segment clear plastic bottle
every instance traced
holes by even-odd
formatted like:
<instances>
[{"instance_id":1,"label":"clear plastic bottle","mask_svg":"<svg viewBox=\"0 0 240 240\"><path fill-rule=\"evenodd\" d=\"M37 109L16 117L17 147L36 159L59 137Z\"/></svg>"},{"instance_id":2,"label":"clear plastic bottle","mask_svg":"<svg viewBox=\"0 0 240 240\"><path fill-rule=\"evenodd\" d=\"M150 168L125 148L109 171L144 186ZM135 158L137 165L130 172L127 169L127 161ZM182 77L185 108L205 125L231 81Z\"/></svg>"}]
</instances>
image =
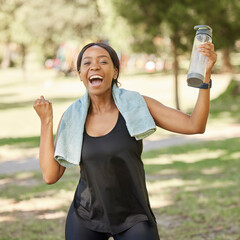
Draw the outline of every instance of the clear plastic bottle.
<instances>
[{"instance_id":1,"label":"clear plastic bottle","mask_svg":"<svg viewBox=\"0 0 240 240\"><path fill-rule=\"evenodd\" d=\"M194 27L194 30L196 30L196 34L194 39L193 50L192 48L191 60L188 72L187 79L188 86L197 87L199 87L203 85L206 72L207 58L198 51L198 46L206 42L212 42L212 28L207 25L198 25Z\"/></svg>"}]
</instances>

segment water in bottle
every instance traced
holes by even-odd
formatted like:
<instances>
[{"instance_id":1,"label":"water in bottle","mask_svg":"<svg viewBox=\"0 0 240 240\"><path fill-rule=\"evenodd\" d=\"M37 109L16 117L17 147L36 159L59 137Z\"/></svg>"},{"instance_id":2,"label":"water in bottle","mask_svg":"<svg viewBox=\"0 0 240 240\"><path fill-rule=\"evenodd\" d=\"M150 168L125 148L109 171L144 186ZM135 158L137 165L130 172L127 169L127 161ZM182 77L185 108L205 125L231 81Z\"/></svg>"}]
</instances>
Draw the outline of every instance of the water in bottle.
<instances>
[{"instance_id":1,"label":"water in bottle","mask_svg":"<svg viewBox=\"0 0 240 240\"><path fill-rule=\"evenodd\" d=\"M187 80L188 86L197 87L199 87L203 85L206 72L206 67L208 58L200 53L198 50L198 46L206 42L212 42L212 28L207 25L198 25L193 28L196 30L196 35L195 35L193 47L191 56L191 60L187 77Z\"/></svg>"}]
</instances>

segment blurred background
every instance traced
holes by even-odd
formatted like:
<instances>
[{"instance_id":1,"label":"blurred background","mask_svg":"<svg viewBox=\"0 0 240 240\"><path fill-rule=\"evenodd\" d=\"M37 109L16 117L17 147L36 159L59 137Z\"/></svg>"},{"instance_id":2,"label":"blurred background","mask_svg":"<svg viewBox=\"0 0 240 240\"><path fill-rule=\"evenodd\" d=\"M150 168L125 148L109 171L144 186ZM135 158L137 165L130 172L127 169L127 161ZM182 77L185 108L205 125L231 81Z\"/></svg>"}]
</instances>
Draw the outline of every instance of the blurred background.
<instances>
[{"instance_id":1,"label":"blurred background","mask_svg":"<svg viewBox=\"0 0 240 240\"><path fill-rule=\"evenodd\" d=\"M197 98L198 90L187 86L186 79L195 32L194 25L207 24L213 28L213 42L219 57L212 73L213 86L211 90L211 109L207 129L203 135L183 136L160 129L145 141L143 157L150 200L158 222L160 236L164 239L240 239L239 181L240 94L240 2L236 0L171 1L167 0L156 1L136 0L129 1L117 0L60 0L56 1L12 0L2 0L0 4L0 239L64 239L64 223L79 177L79 168L68 170L59 182L49 187L43 182L38 162L38 154L40 127L40 121L32 106L36 98L42 95L53 103L54 115L54 135L63 112L69 105L83 95L85 90L76 73L76 59L81 47L90 42L104 42L109 44L117 51L121 64L120 82L123 87L154 98L166 105L191 113Z\"/></svg>"}]
</instances>

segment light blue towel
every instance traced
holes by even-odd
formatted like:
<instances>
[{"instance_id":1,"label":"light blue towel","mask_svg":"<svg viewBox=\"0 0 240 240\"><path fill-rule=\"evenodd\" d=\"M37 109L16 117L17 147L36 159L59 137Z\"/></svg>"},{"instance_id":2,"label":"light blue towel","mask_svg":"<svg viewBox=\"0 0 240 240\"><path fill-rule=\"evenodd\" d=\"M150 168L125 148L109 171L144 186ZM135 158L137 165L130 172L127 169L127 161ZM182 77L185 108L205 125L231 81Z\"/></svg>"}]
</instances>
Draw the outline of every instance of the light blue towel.
<instances>
[{"instance_id":1,"label":"light blue towel","mask_svg":"<svg viewBox=\"0 0 240 240\"><path fill-rule=\"evenodd\" d=\"M71 167L80 164L83 135L86 118L90 102L90 100L87 90L85 95L73 103L69 107L64 114L60 124L55 151L54 157L62 166L67 167ZM119 88L114 84L112 90L112 94L115 104L125 120L130 136L134 137L138 140L142 139L150 135L156 131L156 126L154 121L149 111L146 103L144 99L138 92L125 90L126 89Z\"/></svg>"}]
</instances>

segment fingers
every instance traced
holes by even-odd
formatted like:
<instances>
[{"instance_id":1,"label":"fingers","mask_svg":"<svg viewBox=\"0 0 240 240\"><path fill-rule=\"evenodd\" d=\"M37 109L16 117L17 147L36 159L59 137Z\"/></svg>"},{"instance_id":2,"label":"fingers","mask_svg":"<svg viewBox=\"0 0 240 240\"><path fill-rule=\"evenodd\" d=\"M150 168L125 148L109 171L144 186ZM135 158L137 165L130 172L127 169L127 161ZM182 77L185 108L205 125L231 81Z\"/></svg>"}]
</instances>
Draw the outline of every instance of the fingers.
<instances>
[{"instance_id":1,"label":"fingers","mask_svg":"<svg viewBox=\"0 0 240 240\"><path fill-rule=\"evenodd\" d=\"M39 105L42 105L47 103L51 104L52 103L48 101L50 100L47 100L43 97L45 96L40 96L40 98L36 99L33 105L33 107L35 107Z\"/></svg>"},{"instance_id":2,"label":"fingers","mask_svg":"<svg viewBox=\"0 0 240 240\"><path fill-rule=\"evenodd\" d=\"M215 51L214 50L214 44L210 43L205 43L203 44L198 47L198 51L202 54L207 57L212 61L215 63L217 59L217 55Z\"/></svg>"},{"instance_id":3,"label":"fingers","mask_svg":"<svg viewBox=\"0 0 240 240\"><path fill-rule=\"evenodd\" d=\"M214 51L214 44L209 42L205 42L207 43L204 43L198 46L199 49L205 48L210 50Z\"/></svg>"}]
</instances>

